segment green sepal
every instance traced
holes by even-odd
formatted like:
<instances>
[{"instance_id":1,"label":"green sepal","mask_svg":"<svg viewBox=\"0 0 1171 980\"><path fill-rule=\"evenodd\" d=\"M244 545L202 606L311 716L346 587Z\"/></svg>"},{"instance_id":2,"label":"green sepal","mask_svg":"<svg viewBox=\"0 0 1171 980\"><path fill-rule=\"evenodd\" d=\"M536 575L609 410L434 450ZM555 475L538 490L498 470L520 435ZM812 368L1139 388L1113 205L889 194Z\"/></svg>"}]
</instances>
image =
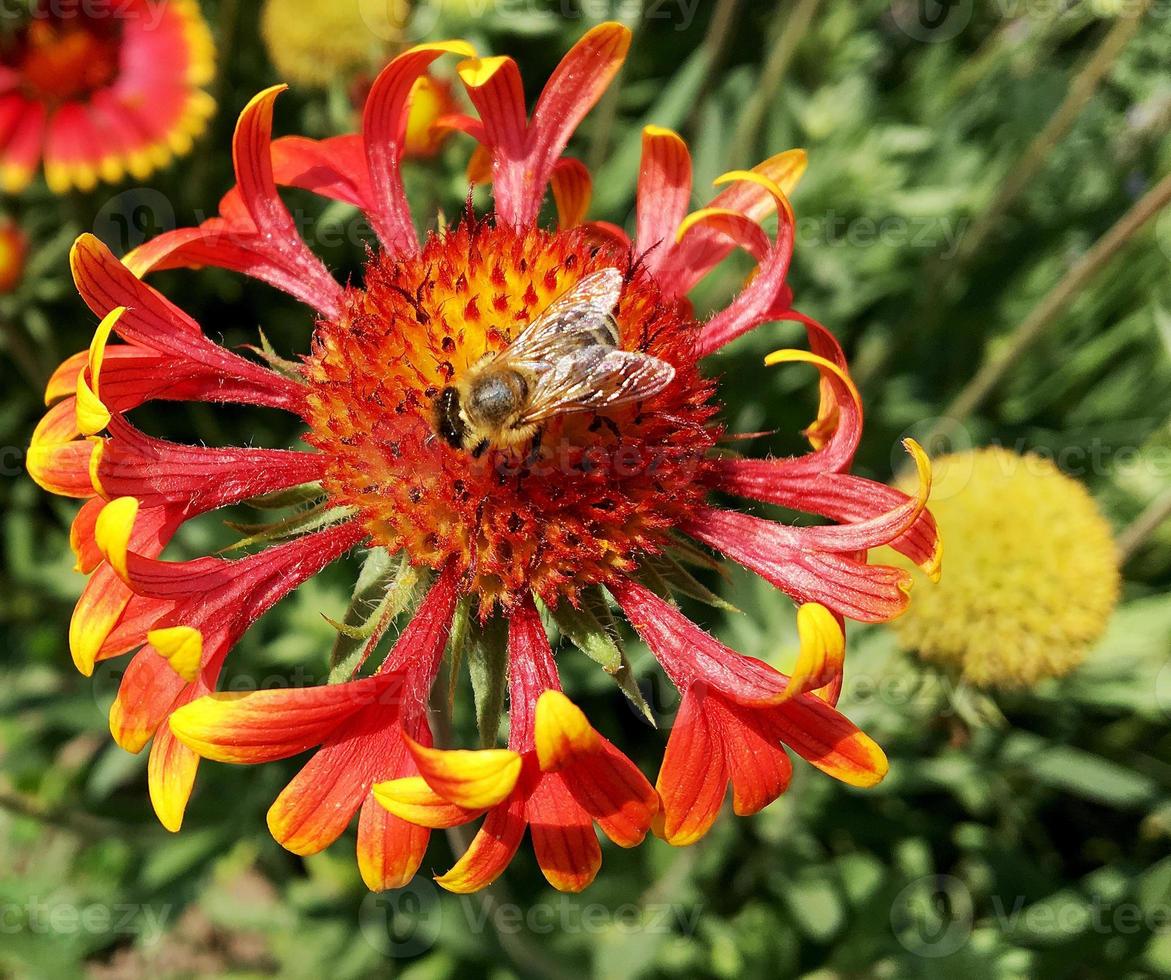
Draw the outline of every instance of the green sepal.
<instances>
[{"instance_id":1,"label":"green sepal","mask_svg":"<svg viewBox=\"0 0 1171 980\"><path fill-rule=\"evenodd\" d=\"M251 350L264 360L269 367L279 374L291 380L304 383L305 379L300 363L280 356L273 347L262 329L258 328L261 344L259 348L254 345L244 345L245 349Z\"/></svg>"},{"instance_id":2,"label":"green sepal","mask_svg":"<svg viewBox=\"0 0 1171 980\"><path fill-rule=\"evenodd\" d=\"M635 678L633 671L621 642L617 623L603 593L595 586L584 591L580 607L575 609L568 601L561 602L556 609L549 609L550 615L560 632L575 646L602 667L615 681L622 692L643 717L654 727L655 722Z\"/></svg>"},{"instance_id":3,"label":"green sepal","mask_svg":"<svg viewBox=\"0 0 1171 980\"><path fill-rule=\"evenodd\" d=\"M661 587L665 587L671 595L677 593L697 600L710 606L731 612L740 613L739 609L705 586L688 571L683 565L670 554L665 553L645 560L640 568L640 574L648 570L653 571Z\"/></svg>"},{"instance_id":4,"label":"green sepal","mask_svg":"<svg viewBox=\"0 0 1171 980\"><path fill-rule=\"evenodd\" d=\"M476 717L481 747L488 748L496 745L500 722L504 707L508 673L508 641L506 620L500 616L494 616L485 624L481 624L476 618L469 616L465 643L466 659L473 690Z\"/></svg>"},{"instance_id":5,"label":"green sepal","mask_svg":"<svg viewBox=\"0 0 1171 980\"><path fill-rule=\"evenodd\" d=\"M258 544L267 544L318 530L350 516L354 511L350 508L330 506L327 501L323 501L281 520L261 525L253 525L224 521L227 526L247 536L221 549L221 554L239 550Z\"/></svg>"},{"instance_id":6,"label":"green sepal","mask_svg":"<svg viewBox=\"0 0 1171 980\"><path fill-rule=\"evenodd\" d=\"M452 623L446 650L448 678L447 703L447 717L451 718L454 713L454 706L460 670L468 638L471 619L472 596L464 595L457 603Z\"/></svg>"},{"instance_id":7,"label":"green sepal","mask_svg":"<svg viewBox=\"0 0 1171 980\"><path fill-rule=\"evenodd\" d=\"M307 483L298 486L254 497L245 502L249 506L257 509L272 510L301 505L318 500L325 495L320 483Z\"/></svg>"},{"instance_id":8,"label":"green sepal","mask_svg":"<svg viewBox=\"0 0 1171 980\"><path fill-rule=\"evenodd\" d=\"M330 654L328 683L333 684L349 680L359 667L368 646L377 643L389 625L412 601L420 591L421 575L404 554L392 555L384 548L375 548L369 552L360 573L348 608L341 623L323 616L339 633Z\"/></svg>"}]
</instances>

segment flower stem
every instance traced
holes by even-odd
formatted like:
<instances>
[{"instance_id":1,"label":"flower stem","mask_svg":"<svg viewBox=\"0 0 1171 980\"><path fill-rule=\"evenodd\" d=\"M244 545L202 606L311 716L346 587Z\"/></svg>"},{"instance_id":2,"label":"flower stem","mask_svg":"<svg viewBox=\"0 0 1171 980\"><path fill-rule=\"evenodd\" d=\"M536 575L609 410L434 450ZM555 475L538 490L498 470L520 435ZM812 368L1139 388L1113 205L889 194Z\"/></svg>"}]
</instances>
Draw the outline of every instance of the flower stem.
<instances>
[{"instance_id":1,"label":"flower stem","mask_svg":"<svg viewBox=\"0 0 1171 980\"><path fill-rule=\"evenodd\" d=\"M726 161L729 166L746 166L754 162L754 150L765 113L772 104L800 42L804 38L820 0L799 0L787 18L781 19L781 11L791 6L783 0L778 5L777 21L783 25L777 35L769 40L770 48L755 90L744 109L731 141Z\"/></svg>"},{"instance_id":2,"label":"flower stem","mask_svg":"<svg viewBox=\"0 0 1171 980\"><path fill-rule=\"evenodd\" d=\"M716 78L730 40L740 0L717 0L702 47L706 63L706 82L704 88L697 95L693 109L687 124L687 130L693 130L697 121L706 97L710 92L712 80Z\"/></svg>"},{"instance_id":3,"label":"flower stem","mask_svg":"<svg viewBox=\"0 0 1171 980\"><path fill-rule=\"evenodd\" d=\"M1147 541L1171 516L1171 489L1153 500L1118 536L1116 541L1120 566L1126 564Z\"/></svg>"},{"instance_id":4,"label":"flower stem","mask_svg":"<svg viewBox=\"0 0 1171 980\"><path fill-rule=\"evenodd\" d=\"M978 221L964 238L954 260L940 267L940 286L978 253L989 236L998 226L1002 218L1043 168L1051 152L1069 131L1127 44L1137 31L1151 0L1142 0L1140 7L1128 16L1120 16L1070 83L1066 97L1006 176L993 200L983 211Z\"/></svg>"},{"instance_id":5,"label":"flower stem","mask_svg":"<svg viewBox=\"0 0 1171 980\"><path fill-rule=\"evenodd\" d=\"M935 426L924 441L928 448L945 427L963 421L984 402L1011 367L1048 329L1082 288L1102 270L1144 225L1156 216L1171 202L1171 173L1150 190L1091 247L1014 330L996 355L987 361L943 412L942 416L946 421Z\"/></svg>"}]
</instances>

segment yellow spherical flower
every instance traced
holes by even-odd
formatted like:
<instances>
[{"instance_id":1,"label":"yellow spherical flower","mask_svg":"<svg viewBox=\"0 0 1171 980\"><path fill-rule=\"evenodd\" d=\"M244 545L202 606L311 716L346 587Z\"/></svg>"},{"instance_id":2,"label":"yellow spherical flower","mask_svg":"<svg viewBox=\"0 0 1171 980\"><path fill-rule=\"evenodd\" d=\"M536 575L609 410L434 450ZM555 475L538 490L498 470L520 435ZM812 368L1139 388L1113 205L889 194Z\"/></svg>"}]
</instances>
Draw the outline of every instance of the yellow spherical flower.
<instances>
[{"instance_id":1,"label":"yellow spherical flower","mask_svg":"<svg viewBox=\"0 0 1171 980\"><path fill-rule=\"evenodd\" d=\"M958 670L964 680L981 687L1014 688L1067 674L1082 662L1090 645L1102 635L1118 597L1120 581L1117 555L1110 528L1087 490L1046 459L993 447L949 456L936 460L932 509L949 553L948 572L939 584L920 587L907 612L894 625L904 646L929 661Z\"/></svg>"},{"instance_id":2,"label":"yellow spherical flower","mask_svg":"<svg viewBox=\"0 0 1171 980\"><path fill-rule=\"evenodd\" d=\"M376 67L385 59L389 44L401 40L397 2L373 0L266 0L261 19L261 33L271 60L283 80L306 86L324 86L336 78L346 79L356 73Z\"/></svg>"}]
</instances>

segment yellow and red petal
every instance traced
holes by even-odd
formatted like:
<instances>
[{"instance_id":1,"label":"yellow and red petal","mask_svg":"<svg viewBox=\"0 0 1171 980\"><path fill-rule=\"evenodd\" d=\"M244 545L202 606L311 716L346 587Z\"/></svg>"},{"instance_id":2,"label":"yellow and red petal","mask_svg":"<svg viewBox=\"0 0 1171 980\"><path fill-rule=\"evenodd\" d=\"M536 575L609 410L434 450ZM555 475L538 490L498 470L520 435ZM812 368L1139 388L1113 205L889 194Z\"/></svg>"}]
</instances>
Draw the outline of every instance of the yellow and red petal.
<instances>
[{"instance_id":1,"label":"yellow and red petal","mask_svg":"<svg viewBox=\"0 0 1171 980\"><path fill-rule=\"evenodd\" d=\"M290 757L321 743L346 719L370 705L382 702L395 687L401 686L401 678L395 675L380 675L342 684L296 689L265 690L250 692L224 692L208 695L180 708L170 718L171 729L179 739L203 757L225 762L254 763Z\"/></svg>"},{"instance_id":2,"label":"yellow and red petal","mask_svg":"<svg viewBox=\"0 0 1171 980\"><path fill-rule=\"evenodd\" d=\"M90 466L95 447L93 442L82 439L76 425L75 399L68 398L51 406L33 432L26 458L26 468L32 479L45 490L58 495L77 498L93 497L95 491L90 474Z\"/></svg>"},{"instance_id":3,"label":"yellow and red petal","mask_svg":"<svg viewBox=\"0 0 1171 980\"><path fill-rule=\"evenodd\" d=\"M655 833L672 845L683 846L694 843L706 834L716 819L726 793L728 774L719 734L712 730L711 723L703 709L702 696L689 689L685 693L672 728L656 784L661 803L661 810L655 825Z\"/></svg>"},{"instance_id":4,"label":"yellow and red petal","mask_svg":"<svg viewBox=\"0 0 1171 980\"><path fill-rule=\"evenodd\" d=\"M446 53L473 58L476 51L463 41L446 41L418 45L399 55L386 66L374 81L364 107L362 127L370 185L369 209L366 213L383 246L391 253L417 250L418 241L402 182L400 164L406 148L409 101L414 84L438 57Z\"/></svg>"},{"instance_id":5,"label":"yellow and red petal","mask_svg":"<svg viewBox=\"0 0 1171 980\"><path fill-rule=\"evenodd\" d=\"M797 661L783 696L786 700L804 692L819 689L834 682L842 673L845 655L845 635L841 621L825 607L817 603L807 603L798 608L797 623L800 646Z\"/></svg>"},{"instance_id":6,"label":"yellow and red petal","mask_svg":"<svg viewBox=\"0 0 1171 980\"><path fill-rule=\"evenodd\" d=\"M199 630L189 626L177 625L147 631L147 641L184 681L191 683L196 679L203 659L203 635Z\"/></svg>"},{"instance_id":7,"label":"yellow and red petal","mask_svg":"<svg viewBox=\"0 0 1171 980\"><path fill-rule=\"evenodd\" d=\"M168 729L164 727L158 730L153 741L148 761L148 789L153 808L161 824L170 832L177 832L181 827L185 811L194 783L200 757L176 739Z\"/></svg>"},{"instance_id":8,"label":"yellow and red petal","mask_svg":"<svg viewBox=\"0 0 1171 980\"><path fill-rule=\"evenodd\" d=\"M95 526L98 515L107 502L99 497L92 497L83 504L71 524L70 537L70 546L76 558L75 571L89 575L103 559L94 536Z\"/></svg>"},{"instance_id":9,"label":"yellow and red petal","mask_svg":"<svg viewBox=\"0 0 1171 980\"><path fill-rule=\"evenodd\" d=\"M568 52L548 80L527 123L523 90L515 62L505 57L474 59L460 63L459 74L483 122L483 143L492 153L492 179L496 214L513 227L526 227L535 221L554 168L577 125L598 100L623 63L631 40L629 28L609 21L592 29Z\"/></svg>"},{"instance_id":10,"label":"yellow and red petal","mask_svg":"<svg viewBox=\"0 0 1171 980\"><path fill-rule=\"evenodd\" d=\"M886 622L901 614L907 606L912 582L909 572L890 566L869 564L847 555L806 546L800 529L736 512L706 508L685 526L687 533L759 575L789 595L797 603L817 602L842 615L861 622Z\"/></svg>"},{"instance_id":11,"label":"yellow and red petal","mask_svg":"<svg viewBox=\"0 0 1171 980\"><path fill-rule=\"evenodd\" d=\"M402 749L395 744L395 731L386 723L398 713L379 706L366 708L341 722L328 736L325 744L314 754L274 801L267 814L268 827L274 838L286 849L301 855L317 854L340 836L369 795L375 772L393 771L401 767Z\"/></svg>"},{"instance_id":12,"label":"yellow and red petal","mask_svg":"<svg viewBox=\"0 0 1171 980\"><path fill-rule=\"evenodd\" d=\"M360 873L366 886L374 892L403 887L414 877L424 858L430 834L428 829L410 823L395 816L368 798L363 804L360 811L357 840L357 860Z\"/></svg>"},{"instance_id":13,"label":"yellow and red petal","mask_svg":"<svg viewBox=\"0 0 1171 980\"><path fill-rule=\"evenodd\" d=\"M521 773L522 759L519 753L506 749L460 750L441 750L420 745L404 733L404 738L418 768L420 775L435 792L451 803L468 810L482 810L495 806L510 795Z\"/></svg>"},{"instance_id":14,"label":"yellow and red petal","mask_svg":"<svg viewBox=\"0 0 1171 980\"><path fill-rule=\"evenodd\" d=\"M560 774L572 796L596 822L609 839L621 847L632 847L641 843L659 811L659 798L654 788L632 761L604 738L596 751L580 757Z\"/></svg>"},{"instance_id":15,"label":"yellow and red petal","mask_svg":"<svg viewBox=\"0 0 1171 980\"><path fill-rule=\"evenodd\" d=\"M8 93L0 96L0 191L12 195L18 194L26 188L33 178L42 153L45 125L48 115L45 105L27 98L21 93Z\"/></svg>"},{"instance_id":16,"label":"yellow and red petal","mask_svg":"<svg viewBox=\"0 0 1171 980\"><path fill-rule=\"evenodd\" d=\"M594 880L601 865L601 851L590 816L568 790L560 774L549 774L542 778L527 802L525 812L538 864L546 880L559 891L573 893L580 892Z\"/></svg>"},{"instance_id":17,"label":"yellow and red petal","mask_svg":"<svg viewBox=\"0 0 1171 980\"><path fill-rule=\"evenodd\" d=\"M563 156L554 166L551 176L551 188L558 215L558 228L565 229L574 227L583 223L588 212L592 191L592 179L586 166L578 160Z\"/></svg>"},{"instance_id":18,"label":"yellow and red petal","mask_svg":"<svg viewBox=\"0 0 1171 980\"><path fill-rule=\"evenodd\" d=\"M689 151L683 139L671 130L652 125L644 127L642 135L642 155L636 197L636 248L644 255L649 271L665 280L664 288L667 292L681 295L685 291L670 281L670 257L677 230L687 214L692 188L692 169Z\"/></svg>"},{"instance_id":19,"label":"yellow and red petal","mask_svg":"<svg viewBox=\"0 0 1171 980\"><path fill-rule=\"evenodd\" d=\"M410 91L408 119L404 139L404 156L410 158L425 158L434 156L440 149L450 129L440 125L440 121L457 110L450 82L424 74L417 78Z\"/></svg>"},{"instance_id":20,"label":"yellow and red petal","mask_svg":"<svg viewBox=\"0 0 1171 980\"><path fill-rule=\"evenodd\" d=\"M524 815L528 789L519 786L508 800L489 811L484 822L465 852L445 874L436 877L437 883L448 891L460 894L475 892L494 882L503 872L520 846L526 827Z\"/></svg>"},{"instance_id":21,"label":"yellow and red petal","mask_svg":"<svg viewBox=\"0 0 1171 980\"><path fill-rule=\"evenodd\" d=\"M784 748L757 717L757 708L725 700L712 692L702 698L703 709L707 715L712 729L718 733L733 792L733 810L739 816L754 814L776 800L788 787L792 772L792 764Z\"/></svg>"},{"instance_id":22,"label":"yellow and red petal","mask_svg":"<svg viewBox=\"0 0 1171 980\"><path fill-rule=\"evenodd\" d=\"M374 784L372 788L374 799L390 813L413 824L432 829L444 829L464 824L482 814L483 810L473 810L456 805L439 794L420 776L409 776Z\"/></svg>"},{"instance_id":23,"label":"yellow and red petal","mask_svg":"<svg viewBox=\"0 0 1171 980\"><path fill-rule=\"evenodd\" d=\"M535 711L535 748L541 771L556 771L562 769L583 757L599 751L601 742L600 737L590 724L583 712L559 690L545 690L538 698Z\"/></svg>"},{"instance_id":24,"label":"yellow and red petal","mask_svg":"<svg viewBox=\"0 0 1171 980\"><path fill-rule=\"evenodd\" d=\"M303 386L225 349L205 336L197 323L156 290L144 283L102 243L92 235L84 234L76 240L71 253L71 267L76 285L86 303L97 316L103 317L121 305L127 309L114 326L115 333L128 343L180 361L193 362L239 392L249 392L247 399L237 394L237 399L260 405L283 408L299 414L303 411Z\"/></svg>"},{"instance_id":25,"label":"yellow and red petal","mask_svg":"<svg viewBox=\"0 0 1171 980\"><path fill-rule=\"evenodd\" d=\"M128 752L137 753L144 747L174 708L188 685L152 647L145 647L132 658L123 675L117 696L110 709L109 718L110 729L115 741Z\"/></svg>"},{"instance_id":26,"label":"yellow and red petal","mask_svg":"<svg viewBox=\"0 0 1171 980\"><path fill-rule=\"evenodd\" d=\"M806 694L770 708L756 709L759 716L765 719L772 734L812 764L833 777L852 786L871 787L881 781L890 768L884 752L874 741L831 706L811 695Z\"/></svg>"},{"instance_id":27,"label":"yellow and red petal","mask_svg":"<svg viewBox=\"0 0 1171 980\"><path fill-rule=\"evenodd\" d=\"M699 682L747 702L775 702L784 690L789 678L760 660L742 655L722 644L693 622L676 607L637 582L627 579L612 583L610 589L635 631L640 635L676 686L682 689Z\"/></svg>"}]
</instances>

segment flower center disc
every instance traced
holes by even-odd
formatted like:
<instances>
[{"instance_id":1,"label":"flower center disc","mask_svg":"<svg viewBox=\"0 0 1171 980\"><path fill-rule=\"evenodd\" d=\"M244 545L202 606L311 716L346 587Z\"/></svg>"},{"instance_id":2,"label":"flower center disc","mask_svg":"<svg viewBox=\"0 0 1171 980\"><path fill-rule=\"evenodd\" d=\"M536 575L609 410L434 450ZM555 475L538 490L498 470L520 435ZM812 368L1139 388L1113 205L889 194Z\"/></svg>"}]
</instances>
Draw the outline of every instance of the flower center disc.
<instances>
[{"instance_id":1,"label":"flower center disc","mask_svg":"<svg viewBox=\"0 0 1171 980\"><path fill-rule=\"evenodd\" d=\"M325 486L334 504L358 507L373 539L392 550L405 548L413 564L436 568L453 561L464 571L484 610L499 602L509 606L528 588L552 604L636 566L639 553L660 549L670 529L704 498L702 471L718 431L710 424L712 385L699 376L693 355L697 324L677 302L665 298L645 270L633 268L627 251L599 246L579 230L553 233L535 229L523 232L470 218L451 230L430 237L418 255L398 260L377 254L366 268L366 289L348 289L340 317L318 324L306 373L310 383L311 432L306 439L329 457ZM447 444L437 433L435 400L486 354L503 350L522 328L585 276L607 267L618 268L627 278L615 315L622 349L648 353L675 366L674 382L650 399L605 410L556 414L542 426L539 450L528 444L474 454Z\"/></svg>"},{"instance_id":2,"label":"flower center disc","mask_svg":"<svg viewBox=\"0 0 1171 980\"><path fill-rule=\"evenodd\" d=\"M116 17L108 17L100 21L89 19L77 12L71 16L54 17L37 14L31 22L17 33L10 45L0 46L0 62L16 68L28 96L52 103L81 98L110 84L116 76L119 62L119 31Z\"/></svg>"}]
</instances>

